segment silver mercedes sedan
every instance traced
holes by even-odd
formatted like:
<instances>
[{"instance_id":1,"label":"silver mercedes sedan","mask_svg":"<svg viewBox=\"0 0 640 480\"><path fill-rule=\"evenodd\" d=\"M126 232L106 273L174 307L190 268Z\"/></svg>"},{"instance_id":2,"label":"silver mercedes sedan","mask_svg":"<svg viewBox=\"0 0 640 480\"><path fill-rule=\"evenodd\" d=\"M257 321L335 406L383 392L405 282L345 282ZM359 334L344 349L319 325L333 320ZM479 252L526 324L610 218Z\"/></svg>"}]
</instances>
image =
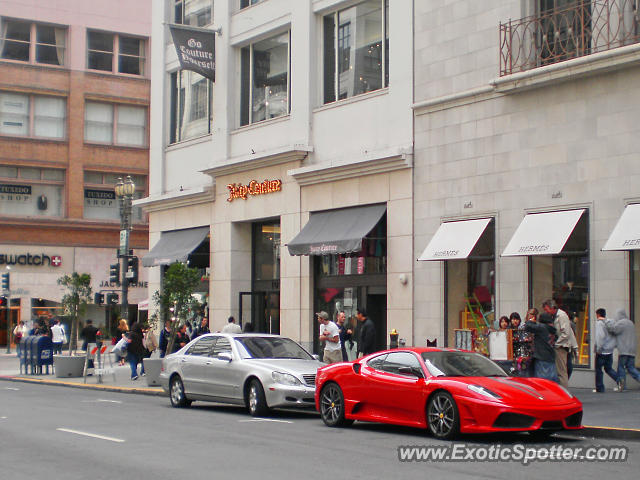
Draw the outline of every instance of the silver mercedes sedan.
<instances>
[{"instance_id":1,"label":"silver mercedes sedan","mask_svg":"<svg viewBox=\"0 0 640 480\"><path fill-rule=\"evenodd\" d=\"M166 356L163 360L160 382L173 407L185 407L198 400L245 405L252 416L264 416L273 407L314 407L315 381L317 369L324 365L293 340L281 336L265 334L230 334L218 333L200 336L175 353Z\"/></svg>"}]
</instances>

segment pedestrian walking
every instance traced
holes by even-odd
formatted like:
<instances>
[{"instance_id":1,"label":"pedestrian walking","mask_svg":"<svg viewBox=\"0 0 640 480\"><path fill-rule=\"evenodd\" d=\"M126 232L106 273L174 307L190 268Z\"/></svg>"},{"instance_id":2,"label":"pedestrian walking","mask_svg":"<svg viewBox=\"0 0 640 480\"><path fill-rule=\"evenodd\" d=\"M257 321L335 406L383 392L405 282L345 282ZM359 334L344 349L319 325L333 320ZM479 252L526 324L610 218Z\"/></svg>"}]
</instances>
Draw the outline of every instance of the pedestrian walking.
<instances>
[{"instance_id":1,"label":"pedestrian walking","mask_svg":"<svg viewBox=\"0 0 640 480\"><path fill-rule=\"evenodd\" d=\"M606 311L603 307L596 309L595 342L594 351L596 356L595 369L595 388L592 392L604 393L605 389L603 379L604 378L603 369L617 384L618 380L618 376L616 372L613 368L613 353L616 346L616 338L608 330L606 326Z\"/></svg>"},{"instance_id":2,"label":"pedestrian walking","mask_svg":"<svg viewBox=\"0 0 640 480\"><path fill-rule=\"evenodd\" d=\"M16 352L18 359L21 354L21 347L22 341L26 336L26 327L24 321L20 320L16 326L13 331L14 342L16 345Z\"/></svg>"},{"instance_id":3,"label":"pedestrian walking","mask_svg":"<svg viewBox=\"0 0 640 480\"><path fill-rule=\"evenodd\" d=\"M618 389L621 393L626 387L626 370L636 381L640 382L640 373L635 366L635 360L637 345L635 326L632 320L629 319L624 309L618 309L613 320L607 320L605 323L609 332L615 335L618 352L618 364L617 368L618 384Z\"/></svg>"},{"instance_id":4,"label":"pedestrian walking","mask_svg":"<svg viewBox=\"0 0 640 480\"><path fill-rule=\"evenodd\" d=\"M138 380L137 366L140 362L142 365L140 375L145 375L143 359L145 355L145 349L143 343L143 332L141 326L137 321L131 326L131 330L128 336L129 341L127 348L127 360L131 369L131 380Z\"/></svg>"},{"instance_id":5,"label":"pedestrian walking","mask_svg":"<svg viewBox=\"0 0 640 480\"><path fill-rule=\"evenodd\" d=\"M358 357L367 355L376 351L376 338L375 325L372 320L368 318L366 311L362 309L358 309L356 315L357 318L360 323L360 327L358 339L357 353Z\"/></svg>"},{"instance_id":6,"label":"pedestrian walking","mask_svg":"<svg viewBox=\"0 0 640 480\"><path fill-rule=\"evenodd\" d=\"M340 333L337 325L329 319L329 315L326 311L322 311L315 314L320 325L319 334L319 341L325 342L323 357L323 361L328 364L334 363L342 361L342 351L340 339Z\"/></svg>"},{"instance_id":7,"label":"pedestrian walking","mask_svg":"<svg viewBox=\"0 0 640 480\"><path fill-rule=\"evenodd\" d=\"M242 329L239 325L235 323L235 319L232 315L228 319L228 324L223 327L222 332L223 333L231 333L235 334L238 333L242 333Z\"/></svg>"},{"instance_id":8,"label":"pedestrian walking","mask_svg":"<svg viewBox=\"0 0 640 480\"><path fill-rule=\"evenodd\" d=\"M558 378L555 360L555 350L551 343L553 337L556 333L552 318L549 314L543 313L537 319L535 314L528 314L526 323L524 325L524 331L533 334L533 351L532 355L533 361L532 376L539 378L544 378L558 383Z\"/></svg>"},{"instance_id":9,"label":"pedestrian walking","mask_svg":"<svg viewBox=\"0 0 640 480\"><path fill-rule=\"evenodd\" d=\"M342 361L348 361L348 356L346 346L346 342L348 341L353 345L352 336L353 331L345 326L346 316L345 311L340 311L337 316L337 320L336 324L339 330L339 336L341 345Z\"/></svg>"},{"instance_id":10,"label":"pedestrian walking","mask_svg":"<svg viewBox=\"0 0 640 480\"><path fill-rule=\"evenodd\" d=\"M168 344L170 339L171 333L171 320L167 320L164 322L164 326L159 335L158 350L159 350L160 358L164 358L167 352Z\"/></svg>"},{"instance_id":11,"label":"pedestrian walking","mask_svg":"<svg viewBox=\"0 0 640 480\"><path fill-rule=\"evenodd\" d=\"M59 319L54 319L54 325L51 327L52 337L53 354L61 354L62 350L62 346L65 341L66 334L64 328Z\"/></svg>"},{"instance_id":12,"label":"pedestrian walking","mask_svg":"<svg viewBox=\"0 0 640 480\"><path fill-rule=\"evenodd\" d=\"M543 302L543 308L544 312L552 316L557 336L555 343L555 357L556 367L560 385L568 389L568 381L567 358L570 353L574 348L577 349L577 342L575 336L571 327L569 318L566 312L558 308L554 299L549 299Z\"/></svg>"}]
</instances>

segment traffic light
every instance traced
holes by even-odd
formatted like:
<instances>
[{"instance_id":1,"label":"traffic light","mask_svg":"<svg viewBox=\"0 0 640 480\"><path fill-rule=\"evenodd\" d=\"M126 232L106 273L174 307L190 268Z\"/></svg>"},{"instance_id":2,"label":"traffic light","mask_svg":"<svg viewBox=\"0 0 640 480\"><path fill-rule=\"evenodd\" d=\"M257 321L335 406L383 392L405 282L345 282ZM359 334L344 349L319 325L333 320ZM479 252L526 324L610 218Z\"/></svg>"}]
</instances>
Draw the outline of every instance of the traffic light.
<instances>
[{"instance_id":1,"label":"traffic light","mask_svg":"<svg viewBox=\"0 0 640 480\"><path fill-rule=\"evenodd\" d=\"M116 293L108 293L106 297L106 301L107 305L114 305L118 304L119 298L118 294Z\"/></svg>"},{"instance_id":2,"label":"traffic light","mask_svg":"<svg viewBox=\"0 0 640 480\"><path fill-rule=\"evenodd\" d=\"M10 274L8 273L3 273L2 276L2 289L6 291L9 291L10 289Z\"/></svg>"},{"instance_id":3,"label":"traffic light","mask_svg":"<svg viewBox=\"0 0 640 480\"><path fill-rule=\"evenodd\" d=\"M4 296L0 296L0 307L4 307L3 308L7 306L7 297Z\"/></svg>"},{"instance_id":4,"label":"traffic light","mask_svg":"<svg viewBox=\"0 0 640 480\"><path fill-rule=\"evenodd\" d=\"M96 292L94 296L94 303L97 305L101 305L104 303L105 297L104 299L104 294L99 292Z\"/></svg>"},{"instance_id":5,"label":"traffic light","mask_svg":"<svg viewBox=\"0 0 640 480\"><path fill-rule=\"evenodd\" d=\"M117 263L116 264L112 264L110 265L109 274L109 279L110 283L114 283L119 284L120 280L120 265L121 264Z\"/></svg>"},{"instance_id":6,"label":"traffic light","mask_svg":"<svg viewBox=\"0 0 640 480\"><path fill-rule=\"evenodd\" d=\"M134 284L138 282L138 274L139 260L137 256L131 256L127 258L127 277L130 284Z\"/></svg>"}]
</instances>

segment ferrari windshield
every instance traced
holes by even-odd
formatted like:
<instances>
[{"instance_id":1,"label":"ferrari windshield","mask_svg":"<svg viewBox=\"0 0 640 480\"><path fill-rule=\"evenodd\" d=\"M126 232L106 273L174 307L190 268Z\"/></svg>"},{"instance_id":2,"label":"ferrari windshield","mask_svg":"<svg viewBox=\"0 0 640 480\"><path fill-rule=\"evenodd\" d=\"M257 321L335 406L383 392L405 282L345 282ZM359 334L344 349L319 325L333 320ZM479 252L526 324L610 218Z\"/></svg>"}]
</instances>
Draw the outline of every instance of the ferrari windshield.
<instances>
[{"instance_id":1,"label":"ferrari windshield","mask_svg":"<svg viewBox=\"0 0 640 480\"><path fill-rule=\"evenodd\" d=\"M237 343L238 350L242 358L281 358L311 360L314 358L294 341L288 338L280 337L270 337L248 336L246 337L239 337L235 339Z\"/></svg>"},{"instance_id":2,"label":"ferrari windshield","mask_svg":"<svg viewBox=\"0 0 640 480\"><path fill-rule=\"evenodd\" d=\"M435 351L431 352L423 352L422 355L425 364L432 376L461 376L466 377L489 376L507 376L503 369L489 359L479 354L466 352L448 351Z\"/></svg>"}]
</instances>

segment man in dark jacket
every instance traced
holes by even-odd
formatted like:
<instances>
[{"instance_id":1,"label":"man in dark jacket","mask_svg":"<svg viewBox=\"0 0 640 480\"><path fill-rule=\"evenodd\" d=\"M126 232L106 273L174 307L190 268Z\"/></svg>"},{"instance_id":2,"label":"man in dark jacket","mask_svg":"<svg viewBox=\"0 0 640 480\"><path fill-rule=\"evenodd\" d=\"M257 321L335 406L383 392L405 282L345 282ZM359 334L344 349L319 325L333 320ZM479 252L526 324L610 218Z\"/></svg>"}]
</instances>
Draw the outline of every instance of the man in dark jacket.
<instances>
[{"instance_id":1,"label":"man in dark jacket","mask_svg":"<svg viewBox=\"0 0 640 480\"><path fill-rule=\"evenodd\" d=\"M137 367L138 363L142 363L141 375L145 375L143 359L146 352L143 343L143 334L141 326L137 321L132 326L129 335L129 341L127 349L127 357L131 370L131 380L138 380Z\"/></svg>"},{"instance_id":2,"label":"man in dark jacket","mask_svg":"<svg viewBox=\"0 0 640 480\"><path fill-rule=\"evenodd\" d=\"M344 311L339 311L337 317L337 322L336 322L339 332L339 337L341 344L341 349L342 357L343 361L348 361L348 356L346 348L346 341L350 340L352 345L352 330L345 327L346 315Z\"/></svg>"},{"instance_id":3,"label":"man in dark jacket","mask_svg":"<svg viewBox=\"0 0 640 480\"><path fill-rule=\"evenodd\" d=\"M159 335L159 342L158 349L160 353L160 358L164 358L167 352L166 352L171 334L171 321L166 319L164 328L161 331Z\"/></svg>"},{"instance_id":4,"label":"man in dark jacket","mask_svg":"<svg viewBox=\"0 0 640 480\"><path fill-rule=\"evenodd\" d=\"M537 321L536 316L530 316L525 324L524 330L533 334L533 340L534 346L533 355L533 376L539 378L543 378L554 381L558 383L559 381L555 364L555 351L551 343L551 336L556 334L556 330L553 324L553 317L546 313L542 313Z\"/></svg>"},{"instance_id":5,"label":"man in dark jacket","mask_svg":"<svg viewBox=\"0 0 640 480\"><path fill-rule=\"evenodd\" d=\"M83 341L83 350L87 351L90 344L97 344L97 335L98 329L93 325L93 321L87 318L85 327L82 330L80 334ZM87 354L90 358L87 365L87 368L94 368L94 364L93 360L89 354L89 352Z\"/></svg>"},{"instance_id":6,"label":"man in dark jacket","mask_svg":"<svg viewBox=\"0 0 640 480\"><path fill-rule=\"evenodd\" d=\"M361 322L357 349L358 354L358 358L367 355L376 351L375 347L376 343L375 338L376 335L375 330L375 326L372 320L368 318L366 312L363 310L358 309L356 316L359 322Z\"/></svg>"}]
</instances>

